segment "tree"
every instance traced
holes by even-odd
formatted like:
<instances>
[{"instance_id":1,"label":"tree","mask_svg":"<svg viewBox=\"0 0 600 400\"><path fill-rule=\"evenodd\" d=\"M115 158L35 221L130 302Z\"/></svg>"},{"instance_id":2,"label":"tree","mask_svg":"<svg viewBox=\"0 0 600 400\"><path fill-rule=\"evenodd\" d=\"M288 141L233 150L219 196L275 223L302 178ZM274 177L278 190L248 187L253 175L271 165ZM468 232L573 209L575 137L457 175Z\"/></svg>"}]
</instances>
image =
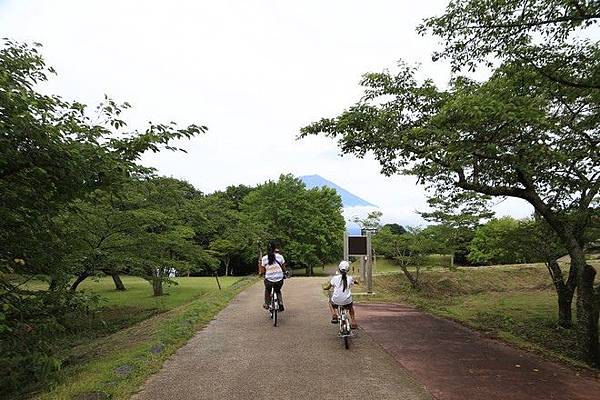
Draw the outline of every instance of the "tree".
<instances>
[{"instance_id":1,"label":"tree","mask_svg":"<svg viewBox=\"0 0 600 400\"><path fill-rule=\"evenodd\" d=\"M25 381L39 381L60 368L60 360L49 342L50 337L65 330L73 316L85 315L92 304L87 295L65 291L74 270L66 262L70 244L65 241L59 217L73 202L87 197L95 190L115 187L133 175L149 172L137 163L143 152L177 148L168 145L172 140L192 137L205 131L206 127L194 125L179 129L175 124L150 124L144 132L127 129L121 113L130 106L126 103L120 105L107 98L93 113L80 103L66 101L57 96L42 94L37 89L55 70L46 66L37 45L31 46L6 40L0 47L0 244L0 330L3 336L0 342L0 365L9 368L10 372L2 371L1 392L13 389ZM28 289L12 279L14 273L27 280L34 276L47 277L51 282L50 291Z\"/></svg>"},{"instance_id":2,"label":"tree","mask_svg":"<svg viewBox=\"0 0 600 400\"><path fill-rule=\"evenodd\" d=\"M575 88L590 89L600 89L598 43L587 39L583 33L598 22L600 15L600 5L597 1L519 0L502 1L498 0L454 0L449 2L445 13L439 17L428 18L417 30L422 34L431 33L443 39L443 49L433 54L433 60L445 58L450 60L453 70L458 71L465 69L474 70L482 63L490 67L496 66L497 60L515 61L526 64L544 78L559 84Z\"/></svg>"},{"instance_id":3,"label":"tree","mask_svg":"<svg viewBox=\"0 0 600 400\"><path fill-rule=\"evenodd\" d=\"M422 229L409 227L406 233L400 235L393 233L391 229L386 227L380 230L373 238L373 248L380 254L397 262L404 275L407 279L413 289L421 289L420 277L422 268L426 266L426 256L436 252L436 244ZM414 268L414 273L409 270L410 267Z\"/></svg>"},{"instance_id":4,"label":"tree","mask_svg":"<svg viewBox=\"0 0 600 400\"><path fill-rule=\"evenodd\" d=\"M497 219L493 219L482 225L476 229L475 234L469 246L470 251L468 257L471 262L481 264L511 264L532 262L538 260L529 248L523 245L527 242L525 234L530 232L525 232L521 227L521 222L511 217L504 217Z\"/></svg>"},{"instance_id":5,"label":"tree","mask_svg":"<svg viewBox=\"0 0 600 400\"><path fill-rule=\"evenodd\" d=\"M122 290L126 289L119 276L121 261L132 249L128 248L127 236L137 230L137 219L132 216L130 210L121 210L118 206L118 200L103 190L98 190L83 200L75 200L68 209L57 217L57 223L61 228L63 240L66 244L65 255L65 264L77 278L71 285L70 290L75 291L82 282L89 277L101 272L112 277L116 290Z\"/></svg>"},{"instance_id":6,"label":"tree","mask_svg":"<svg viewBox=\"0 0 600 400\"><path fill-rule=\"evenodd\" d=\"M107 98L98 108L98 123L92 121L83 104L66 102L57 96L42 95L36 91L36 84L47 80L47 74L55 72L46 66L36 47L6 41L4 47L0 49L0 63L3 73L0 77L0 105L3 111L1 116L0 157L0 239L3 245L0 251L0 259L4 267L16 259L26 261L23 272L48 272L58 278L60 262L56 259L50 260L46 254L49 232L54 232L55 225L52 220L70 201L83 197L93 190L114 185L131 173L145 170L135 163L144 151L158 151L162 148L176 149L167 145L172 139L188 138L205 131L205 127L193 125L179 130L175 125L151 124L145 132L125 131L126 125L121 118L121 112L130 106L126 103L120 105Z\"/></svg>"},{"instance_id":7,"label":"tree","mask_svg":"<svg viewBox=\"0 0 600 400\"><path fill-rule=\"evenodd\" d=\"M360 217L356 216L351 220L360 226L361 230L370 231L377 231L381 229L381 225L380 220L383 212L377 211L373 211L368 213L367 217L361 219Z\"/></svg>"},{"instance_id":8,"label":"tree","mask_svg":"<svg viewBox=\"0 0 600 400\"><path fill-rule=\"evenodd\" d=\"M396 223L390 223L392 224L387 224L383 225L382 229L385 228L389 228L391 232L397 235L399 235L403 234L407 232L405 228L403 226Z\"/></svg>"},{"instance_id":9,"label":"tree","mask_svg":"<svg viewBox=\"0 0 600 400\"><path fill-rule=\"evenodd\" d=\"M311 275L315 264L331 262L341 257L343 234L345 225L341 210L342 206L341 199L335 190L327 188L315 188L308 191L300 180L290 175L282 175L277 182L270 181L260 185L245 197L242 209L246 219L245 225L253 232L252 236L265 248L267 240L276 239L280 241L284 255L289 264L306 268L307 275Z\"/></svg>"},{"instance_id":10,"label":"tree","mask_svg":"<svg viewBox=\"0 0 600 400\"><path fill-rule=\"evenodd\" d=\"M362 155L371 150L380 163L384 174L406 173L415 175L432 189L436 197L449 199L454 194L466 191L494 197L515 197L527 201L555 232L570 255L577 277L577 322L578 344L583 358L594 365L600 365L600 354L598 342L598 303L600 288L594 288L595 269L586 262L584 252L586 234L596 211L591 205L600 188L600 154L597 150L599 139L597 112L600 105L600 92L589 89L600 75L594 73L598 64L597 46L586 42L568 49L569 53L554 53L544 58L543 48L537 54L544 66L508 56L487 81L479 83L462 76L454 77L447 89L439 89L429 80L420 83L415 77L415 69L401 63L397 73L384 72L366 74L362 82L366 89L364 99L336 118L322 120L302 129L302 136L321 133L338 138L342 152ZM501 2L453 1L457 16L476 19L476 12L466 6L485 8L486 15L492 16L495 9L488 5ZM435 33L452 35L456 27L449 12L436 27ZM557 46L567 46L564 34L571 31L573 25L554 25ZM547 77L553 64L557 76L569 77L567 81ZM593 63L584 66L581 71L576 67L580 61L593 58ZM492 46L494 34L488 39L483 35L476 38ZM530 23L537 27L534 13L527 13ZM454 57L453 49L447 46L448 55ZM536 7L547 2L537 1ZM460 5L464 6L462 12L457 12Z\"/></svg>"},{"instance_id":11,"label":"tree","mask_svg":"<svg viewBox=\"0 0 600 400\"><path fill-rule=\"evenodd\" d=\"M193 227L186 223L185 217L188 204L200 194L193 186L186 182L171 178L156 177L132 183L125 208L131 209L136 219L137 230L129 233L128 238L131 247L136 249L125 259L134 274L138 274L150 283L155 296L163 296L163 283L175 284L170 275L175 273L214 264L214 258L194 241L195 233Z\"/></svg>"},{"instance_id":12,"label":"tree","mask_svg":"<svg viewBox=\"0 0 600 400\"><path fill-rule=\"evenodd\" d=\"M214 256L220 259L225 269L225 274L232 274L234 269L237 273L254 272L256 267L256 237L251 224L241 210L244 198L253 189L244 186L230 187L224 192L217 192L197 199L190 205L191 209L186 220L196 231L195 240L199 245L212 251Z\"/></svg>"},{"instance_id":13,"label":"tree","mask_svg":"<svg viewBox=\"0 0 600 400\"><path fill-rule=\"evenodd\" d=\"M225 268L225 276L228 276L230 273L230 264L232 256L240 249L235 243L228 239L217 239L211 243L209 247L216 255L219 259L220 258Z\"/></svg>"},{"instance_id":14,"label":"tree","mask_svg":"<svg viewBox=\"0 0 600 400\"><path fill-rule=\"evenodd\" d=\"M572 301L576 285L576 273L574 268L570 267L566 279L563 276L562 270L557 259L568 253L562 244L560 239L544 220L537 216L533 218L519 221L519 228L516 234L519 238L522 246L536 258L544 261L552 280L557 294L558 306L558 324L563 327L568 328L572 326Z\"/></svg>"}]
</instances>

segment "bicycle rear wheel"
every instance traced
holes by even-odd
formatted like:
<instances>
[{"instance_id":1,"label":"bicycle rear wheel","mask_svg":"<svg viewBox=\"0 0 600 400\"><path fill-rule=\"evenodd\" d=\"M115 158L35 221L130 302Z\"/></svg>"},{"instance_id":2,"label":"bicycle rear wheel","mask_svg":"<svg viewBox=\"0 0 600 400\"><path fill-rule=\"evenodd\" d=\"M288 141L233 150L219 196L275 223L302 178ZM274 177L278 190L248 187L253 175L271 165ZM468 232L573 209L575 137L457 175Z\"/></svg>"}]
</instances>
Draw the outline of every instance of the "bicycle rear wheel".
<instances>
[{"instance_id":1,"label":"bicycle rear wheel","mask_svg":"<svg viewBox=\"0 0 600 400\"><path fill-rule=\"evenodd\" d=\"M276 292L272 288L271 301L272 312L273 324L275 326L277 326L277 318L279 306L279 300Z\"/></svg>"},{"instance_id":2,"label":"bicycle rear wheel","mask_svg":"<svg viewBox=\"0 0 600 400\"><path fill-rule=\"evenodd\" d=\"M350 337L346 336L344 338L344 343L345 349L349 349L349 338Z\"/></svg>"}]
</instances>

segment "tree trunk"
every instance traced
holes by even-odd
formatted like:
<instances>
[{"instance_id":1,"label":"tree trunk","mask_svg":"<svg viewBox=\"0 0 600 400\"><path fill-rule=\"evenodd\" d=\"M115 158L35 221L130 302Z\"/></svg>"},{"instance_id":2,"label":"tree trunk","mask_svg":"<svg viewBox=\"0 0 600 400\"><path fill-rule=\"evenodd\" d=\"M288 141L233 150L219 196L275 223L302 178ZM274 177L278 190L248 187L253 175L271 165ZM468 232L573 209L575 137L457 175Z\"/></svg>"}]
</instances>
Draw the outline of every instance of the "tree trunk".
<instances>
[{"instance_id":1,"label":"tree trunk","mask_svg":"<svg viewBox=\"0 0 600 400\"><path fill-rule=\"evenodd\" d=\"M419 288L418 287L418 281L410 272L405 265L400 265L400 267L406 277L410 283L412 288L415 289Z\"/></svg>"},{"instance_id":2,"label":"tree trunk","mask_svg":"<svg viewBox=\"0 0 600 400\"><path fill-rule=\"evenodd\" d=\"M111 273L111 276L115 285L115 290L120 291L125 291L126 289L118 273Z\"/></svg>"},{"instance_id":3,"label":"tree trunk","mask_svg":"<svg viewBox=\"0 0 600 400\"><path fill-rule=\"evenodd\" d=\"M567 295L557 291L558 295L558 323L561 327L568 328L572 327L572 298L573 294Z\"/></svg>"},{"instance_id":4,"label":"tree trunk","mask_svg":"<svg viewBox=\"0 0 600 400\"><path fill-rule=\"evenodd\" d=\"M227 259L224 261L225 267L225 276L229 276L229 267L230 261L231 260Z\"/></svg>"},{"instance_id":5,"label":"tree trunk","mask_svg":"<svg viewBox=\"0 0 600 400\"><path fill-rule=\"evenodd\" d=\"M71 291L75 292L79 284L85 280L91 274L87 271L85 271L80 274L70 288L70 292Z\"/></svg>"},{"instance_id":6,"label":"tree trunk","mask_svg":"<svg viewBox=\"0 0 600 400\"><path fill-rule=\"evenodd\" d=\"M572 264L577 268L577 299L576 303L577 311L577 341L580 352L584 360L594 367L600 366L600 353L598 331L598 305L594 288L594 280L596 273L595 269L586 263L585 257L582 248L578 245L572 245L569 249Z\"/></svg>"},{"instance_id":7,"label":"tree trunk","mask_svg":"<svg viewBox=\"0 0 600 400\"><path fill-rule=\"evenodd\" d=\"M595 269L586 263L585 257L582 246L574 234L538 197L530 196L528 200L558 235L567 249L571 259L571 267L576 272L577 298L576 302L577 316L576 326L578 351L583 359L592 366L596 367L600 366L600 358L598 330L598 304L594 287Z\"/></svg>"},{"instance_id":8,"label":"tree trunk","mask_svg":"<svg viewBox=\"0 0 600 400\"><path fill-rule=\"evenodd\" d=\"M556 259L548 259L546 265L553 281L558 300L558 324L563 327L568 328L572 326L572 301L576 285L576 272L577 268L575 264L571 264L567 281L565 282L559 265Z\"/></svg>"},{"instance_id":9,"label":"tree trunk","mask_svg":"<svg viewBox=\"0 0 600 400\"><path fill-rule=\"evenodd\" d=\"M49 285L49 289L50 291L54 291L58 288L59 284L59 281L57 277L56 276L52 276Z\"/></svg>"},{"instance_id":10,"label":"tree trunk","mask_svg":"<svg viewBox=\"0 0 600 400\"><path fill-rule=\"evenodd\" d=\"M218 271L214 271L214 275L218 286L219 290L222 290L222 288L220 284L220 282L218 278Z\"/></svg>"},{"instance_id":11,"label":"tree trunk","mask_svg":"<svg viewBox=\"0 0 600 400\"><path fill-rule=\"evenodd\" d=\"M156 296L162 296L163 294L163 290L162 281L161 277L157 276L153 276L152 283L153 291L153 295Z\"/></svg>"}]
</instances>

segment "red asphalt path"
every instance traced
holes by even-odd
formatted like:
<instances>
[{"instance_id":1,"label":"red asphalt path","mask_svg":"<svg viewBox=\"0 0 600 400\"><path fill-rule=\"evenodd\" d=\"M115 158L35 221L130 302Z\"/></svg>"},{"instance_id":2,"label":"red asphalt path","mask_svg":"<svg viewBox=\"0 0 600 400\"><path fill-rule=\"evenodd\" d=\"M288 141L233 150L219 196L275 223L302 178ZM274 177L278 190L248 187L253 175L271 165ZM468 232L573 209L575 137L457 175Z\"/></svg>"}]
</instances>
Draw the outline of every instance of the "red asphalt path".
<instances>
[{"instance_id":1,"label":"red asphalt path","mask_svg":"<svg viewBox=\"0 0 600 400\"><path fill-rule=\"evenodd\" d=\"M390 354L437 399L442 400L539 400L600 400L600 380L593 377L578 376L577 372L527 352L515 349L505 344L488 338L455 322L432 316L402 304L359 304L357 308L357 320L364 331Z\"/></svg>"}]
</instances>

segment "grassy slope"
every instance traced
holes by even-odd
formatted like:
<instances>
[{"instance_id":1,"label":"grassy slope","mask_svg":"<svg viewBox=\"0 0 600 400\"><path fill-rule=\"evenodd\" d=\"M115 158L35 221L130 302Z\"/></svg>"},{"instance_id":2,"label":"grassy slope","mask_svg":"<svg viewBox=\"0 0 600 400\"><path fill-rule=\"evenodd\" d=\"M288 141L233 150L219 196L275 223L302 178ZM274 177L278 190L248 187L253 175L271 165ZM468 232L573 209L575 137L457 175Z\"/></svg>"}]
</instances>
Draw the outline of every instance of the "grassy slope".
<instances>
[{"instance_id":1,"label":"grassy slope","mask_svg":"<svg viewBox=\"0 0 600 400\"><path fill-rule=\"evenodd\" d=\"M450 318L513 344L578 366L582 366L575 351L575 336L574 331L558 327L556 296L545 266L541 264L477 268L460 268L454 271L442 269L433 269L423 272L423 289L419 291L411 290L406 280L396 267L388 261L381 263L377 263L384 266L374 278L374 288L376 295L372 297L359 297L358 301L371 301L406 302L431 313Z\"/></svg>"},{"instance_id":2,"label":"grassy slope","mask_svg":"<svg viewBox=\"0 0 600 400\"><path fill-rule=\"evenodd\" d=\"M233 277L220 278L223 290L219 292L214 278L177 278L179 285L166 289L168 295L157 298L153 297L148 283L138 278L125 277L123 281L128 290L124 292L115 292L109 277L83 283L82 288L102 295L107 300L99 316L104 321L101 325L113 332L107 335L101 334L107 330L82 330L79 335L69 337L70 343L75 346L68 350L67 364L61 374L58 384L49 390L36 394L37 399L72 399L84 394L99 393L114 399L125 399L138 389L147 377L158 370L164 361L216 315L233 297L254 280Z\"/></svg>"}]
</instances>

